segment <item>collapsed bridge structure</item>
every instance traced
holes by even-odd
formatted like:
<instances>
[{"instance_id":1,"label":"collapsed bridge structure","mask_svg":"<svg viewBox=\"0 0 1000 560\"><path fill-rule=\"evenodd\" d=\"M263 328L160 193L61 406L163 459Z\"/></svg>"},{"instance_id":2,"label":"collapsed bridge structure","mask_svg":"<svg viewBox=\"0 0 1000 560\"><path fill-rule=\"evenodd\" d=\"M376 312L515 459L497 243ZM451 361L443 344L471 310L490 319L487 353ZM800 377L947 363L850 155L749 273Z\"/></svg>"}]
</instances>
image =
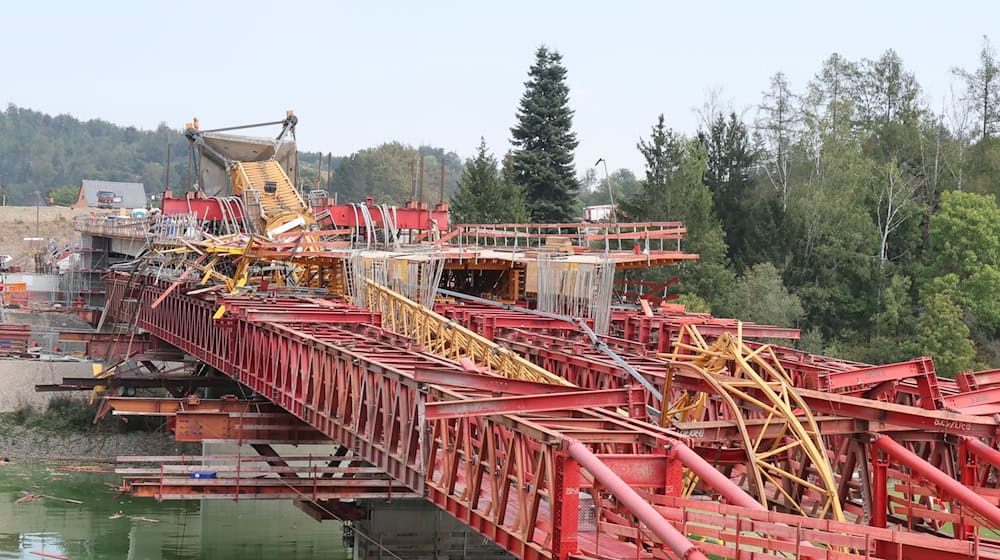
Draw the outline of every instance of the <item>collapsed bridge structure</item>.
<instances>
[{"instance_id":1,"label":"collapsed bridge structure","mask_svg":"<svg viewBox=\"0 0 1000 560\"><path fill-rule=\"evenodd\" d=\"M956 380L939 379L928 356L897 364L869 365L810 354L778 343L798 338L798 331L691 313L665 299L670 267L698 258L683 251L684 226L680 222L450 225L443 198L432 208L416 195L404 206L331 203L325 192L299 193L288 140L297 122L289 113L276 140L256 140L189 128L203 192L164 200L161 214L134 220L81 219L76 225L83 235L143 240L142 249L107 270L102 328L114 337L100 346L109 366L93 384L105 389L102 413L164 415L179 441L233 442L254 452L202 457L121 457L119 468L127 492L158 499L287 499L317 518L351 522L363 538L373 511L396 504L428 502L517 558L928 558L1000 558L1000 450L1000 376L996 371L962 373ZM359 537L358 557L418 556L373 543ZM160 379L170 398L127 397L119 388L154 385ZM156 360L193 364L184 376L158 369ZM327 453L280 453L278 447L320 445ZM128 364L144 364L150 372L138 376Z\"/></svg>"}]
</instances>

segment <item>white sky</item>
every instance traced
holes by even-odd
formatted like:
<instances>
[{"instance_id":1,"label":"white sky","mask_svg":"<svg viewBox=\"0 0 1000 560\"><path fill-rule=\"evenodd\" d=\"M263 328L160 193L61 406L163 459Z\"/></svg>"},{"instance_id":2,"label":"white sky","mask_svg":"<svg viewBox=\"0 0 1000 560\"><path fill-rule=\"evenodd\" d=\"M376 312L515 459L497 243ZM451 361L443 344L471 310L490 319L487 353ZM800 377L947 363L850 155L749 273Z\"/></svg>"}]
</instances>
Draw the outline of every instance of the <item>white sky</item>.
<instances>
[{"instance_id":1,"label":"white sky","mask_svg":"<svg viewBox=\"0 0 1000 560\"><path fill-rule=\"evenodd\" d=\"M922 84L928 103L937 110L950 89L952 66L975 67L984 33L1000 43L1000 2L855 1L819 2L634 2L630 1L354 2L71 1L7 2L0 11L0 101L55 114L68 113L82 119L97 118L150 129L163 121L176 129L197 115L205 128L280 119L290 107L300 116L299 146L342 155L389 140L431 144L469 156L483 135L498 157L509 148L509 131L535 49L542 43L563 52L579 141L576 163L581 172L603 155L611 168L628 167L640 174L643 165L635 145L662 111L671 127L691 134L697 127L695 109L715 87L739 110L756 105L772 73L782 70L799 92L829 54L836 51L850 59L873 58L893 47Z\"/></svg>"}]
</instances>

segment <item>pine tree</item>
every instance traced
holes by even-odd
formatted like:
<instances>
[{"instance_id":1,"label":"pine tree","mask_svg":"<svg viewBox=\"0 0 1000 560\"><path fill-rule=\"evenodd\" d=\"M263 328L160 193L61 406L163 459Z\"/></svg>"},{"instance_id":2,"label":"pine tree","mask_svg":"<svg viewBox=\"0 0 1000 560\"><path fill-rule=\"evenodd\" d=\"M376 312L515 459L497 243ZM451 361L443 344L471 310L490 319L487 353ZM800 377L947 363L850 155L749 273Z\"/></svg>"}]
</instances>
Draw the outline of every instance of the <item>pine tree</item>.
<instances>
[{"instance_id":1,"label":"pine tree","mask_svg":"<svg viewBox=\"0 0 1000 560\"><path fill-rule=\"evenodd\" d=\"M516 148L512 156L513 181L525 189L530 217L536 223L551 223L575 221L579 184L574 172L573 153L578 144L576 136L571 130L573 113L568 105L569 89L565 82L566 70L561 63L562 55L543 46L536 51L536 60L529 72L529 78L517 114L518 124L512 128L512 143Z\"/></svg>"},{"instance_id":2,"label":"pine tree","mask_svg":"<svg viewBox=\"0 0 1000 560\"><path fill-rule=\"evenodd\" d=\"M753 188L752 171L756 161L755 153L751 147L746 126L732 111L728 118L719 113L711 123L709 130L699 131L698 138L707 151L707 169L703 181L712 193L715 212L725 228L730 258L740 269L753 264L754 242L760 240L751 236L754 226L749 201Z\"/></svg>"},{"instance_id":3,"label":"pine tree","mask_svg":"<svg viewBox=\"0 0 1000 560\"><path fill-rule=\"evenodd\" d=\"M467 160L456 192L451 201L451 213L453 221L457 223L513 223L527 221L527 213L522 189L510 180L507 173L502 173L497 169L498 161L488 151L485 140L481 138L481 142L474 157Z\"/></svg>"},{"instance_id":4,"label":"pine tree","mask_svg":"<svg viewBox=\"0 0 1000 560\"><path fill-rule=\"evenodd\" d=\"M648 140L642 139L637 146L646 161L646 170L641 192L623 201L622 206L630 221L684 221L688 231L684 245L686 251L699 254L700 260L680 266L681 287L687 293L696 294L709 303L713 310L722 300L722 295L730 291L735 276L727 268L726 245L723 231L713 211L712 193L703 181L707 166L707 153L700 141L688 139L676 133L666 126L663 115L659 115Z\"/></svg>"}]
</instances>

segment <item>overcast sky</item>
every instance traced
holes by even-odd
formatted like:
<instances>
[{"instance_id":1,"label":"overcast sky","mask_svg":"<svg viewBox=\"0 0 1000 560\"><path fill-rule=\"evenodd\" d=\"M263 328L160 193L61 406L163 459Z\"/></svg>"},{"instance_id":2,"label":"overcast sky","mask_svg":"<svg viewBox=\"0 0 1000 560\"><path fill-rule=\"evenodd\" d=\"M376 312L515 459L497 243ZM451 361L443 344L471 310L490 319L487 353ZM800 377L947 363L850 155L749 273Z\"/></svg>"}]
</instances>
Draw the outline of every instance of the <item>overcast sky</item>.
<instances>
[{"instance_id":1,"label":"overcast sky","mask_svg":"<svg viewBox=\"0 0 1000 560\"><path fill-rule=\"evenodd\" d=\"M877 1L797 2L548 2L544 1L440 2L295 2L77 1L49 2L38 0L5 3L2 10L0 101L47 112L149 128L164 122L177 129L197 115L205 128L280 119L288 107L300 115L299 146L343 155L390 140L439 146L468 157L482 136L499 156L509 148L509 132L535 48L544 43L564 55L579 141L575 162L580 173L604 156L612 169L625 166L641 173L642 161L634 146L662 112L671 128L690 133L697 128L696 108L714 88L750 119L771 74L783 70L795 90L800 90L828 55L837 51L849 59L874 58L887 48L895 49L922 85L928 103L938 109L952 82L951 66L975 67L984 33L1000 43L1000 2L881 2Z\"/></svg>"}]
</instances>

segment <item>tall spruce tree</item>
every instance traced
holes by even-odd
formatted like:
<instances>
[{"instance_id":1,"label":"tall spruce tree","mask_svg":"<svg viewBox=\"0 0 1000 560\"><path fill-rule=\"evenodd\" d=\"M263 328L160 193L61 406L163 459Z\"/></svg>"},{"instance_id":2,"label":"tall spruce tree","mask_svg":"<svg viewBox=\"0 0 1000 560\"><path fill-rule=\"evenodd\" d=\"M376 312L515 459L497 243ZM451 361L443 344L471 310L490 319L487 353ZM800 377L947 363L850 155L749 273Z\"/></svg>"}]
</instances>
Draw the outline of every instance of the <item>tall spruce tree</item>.
<instances>
[{"instance_id":1,"label":"tall spruce tree","mask_svg":"<svg viewBox=\"0 0 1000 560\"><path fill-rule=\"evenodd\" d=\"M575 221L579 184L574 172L573 153L578 144L576 135L571 131L573 112L569 107L569 89L565 82L566 72L561 55L542 46L536 52L536 59L530 70L525 92L521 99L517 114L518 124L512 128L512 143L515 147L512 157L513 181L524 188L531 220L537 223L551 223Z\"/></svg>"},{"instance_id":2,"label":"tall spruce tree","mask_svg":"<svg viewBox=\"0 0 1000 560\"><path fill-rule=\"evenodd\" d=\"M756 164L756 155L750 145L749 134L745 125L732 111L727 118L721 113L717 113L708 130L699 131L698 139L705 147L707 154L707 168L703 181L712 193L714 209L724 228L731 261L740 269L754 264L755 248L751 245L761 240L759 236L753 236L754 224L747 211L754 186L752 176L753 168Z\"/></svg>"},{"instance_id":3,"label":"tall spruce tree","mask_svg":"<svg viewBox=\"0 0 1000 560\"><path fill-rule=\"evenodd\" d=\"M456 223L514 223L527 221L527 216L523 190L511 181L506 172L502 173L497 168L498 163L495 157L488 152L486 141L482 139L475 156L466 161L457 191L451 199L451 216Z\"/></svg>"}]
</instances>

